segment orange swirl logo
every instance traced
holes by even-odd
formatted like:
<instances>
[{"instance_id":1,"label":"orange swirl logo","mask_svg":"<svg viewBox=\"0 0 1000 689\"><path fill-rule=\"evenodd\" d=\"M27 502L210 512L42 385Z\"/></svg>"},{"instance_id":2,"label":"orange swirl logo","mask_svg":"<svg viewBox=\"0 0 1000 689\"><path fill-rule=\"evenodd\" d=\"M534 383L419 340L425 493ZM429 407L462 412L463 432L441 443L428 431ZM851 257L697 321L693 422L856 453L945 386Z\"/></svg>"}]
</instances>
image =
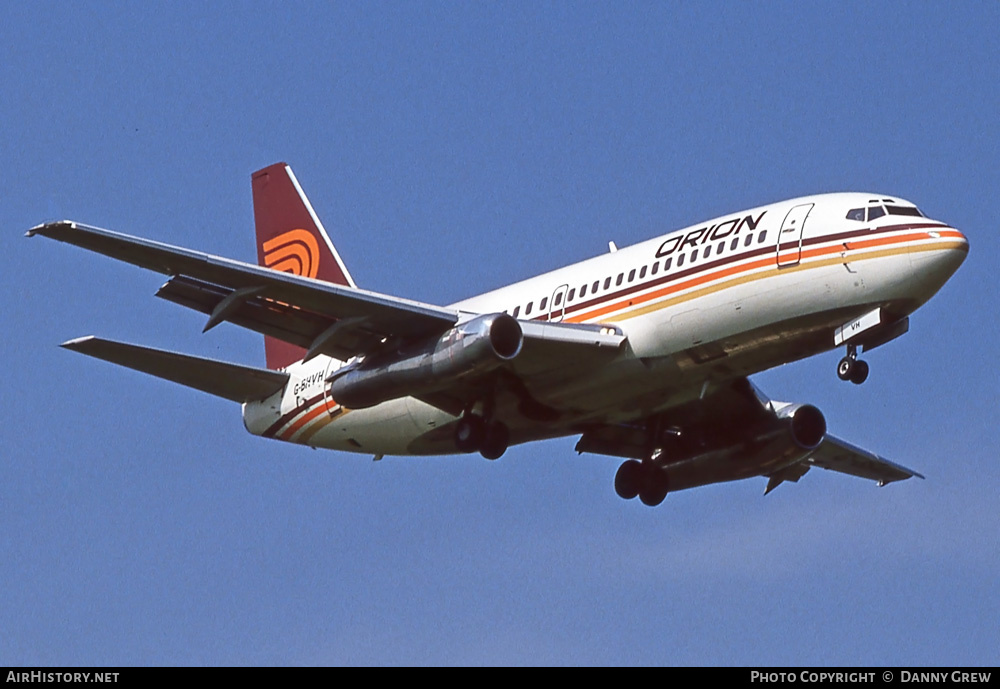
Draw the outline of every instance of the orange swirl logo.
<instances>
[{"instance_id":1,"label":"orange swirl logo","mask_svg":"<svg viewBox=\"0 0 1000 689\"><path fill-rule=\"evenodd\" d=\"M291 273L297 275L313 278L317 277L319 266L319 247L316 239L309 231L302 229L294 229L266 241L262 244L264 255L264 262L265 266L274 270Z\"/></svg>"}]
</instances>

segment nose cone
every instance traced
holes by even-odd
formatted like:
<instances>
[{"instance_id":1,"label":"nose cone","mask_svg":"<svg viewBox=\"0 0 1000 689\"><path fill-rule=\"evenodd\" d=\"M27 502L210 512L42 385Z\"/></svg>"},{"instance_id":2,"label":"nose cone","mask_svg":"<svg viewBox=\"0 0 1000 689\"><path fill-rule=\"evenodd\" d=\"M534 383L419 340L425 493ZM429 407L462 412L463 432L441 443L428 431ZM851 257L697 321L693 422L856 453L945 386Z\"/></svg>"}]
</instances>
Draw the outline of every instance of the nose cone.
<instances>
[{"instance_id":1,"label":"nose cone","mask_svg":"<svg viewBox=\"0 0 1000 689\"><path fill-rule=\"evenodd\" d=\"M922 301L928 299L941 288L953 274L957 271L968 255L969 245L967 238L959 230L949 227L926 229L927 238L915 246L911 252L911 265L924 293Z\"/></svg>"}]
</instances>

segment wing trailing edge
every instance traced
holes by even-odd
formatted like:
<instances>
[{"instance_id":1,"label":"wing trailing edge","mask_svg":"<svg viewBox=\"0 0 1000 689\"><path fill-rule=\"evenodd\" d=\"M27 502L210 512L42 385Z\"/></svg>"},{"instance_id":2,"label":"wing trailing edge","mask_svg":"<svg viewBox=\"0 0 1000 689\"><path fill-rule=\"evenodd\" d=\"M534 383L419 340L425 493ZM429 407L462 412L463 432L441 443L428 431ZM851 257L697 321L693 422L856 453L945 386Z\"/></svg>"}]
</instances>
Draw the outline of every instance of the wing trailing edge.
<instances>
[{"instance_id":1,"label":"wing trailing edge","mask_svg":"<svg viewBox=\"0 0 1000 689\"><path fill-rule=\"evenodd\" d=\"M289 379L288 373L267 370L99 338L93 335L66 341L61 347L158 377L220 397L242 403L266 398L282 389Z\"/></svg>"}]
</instances>

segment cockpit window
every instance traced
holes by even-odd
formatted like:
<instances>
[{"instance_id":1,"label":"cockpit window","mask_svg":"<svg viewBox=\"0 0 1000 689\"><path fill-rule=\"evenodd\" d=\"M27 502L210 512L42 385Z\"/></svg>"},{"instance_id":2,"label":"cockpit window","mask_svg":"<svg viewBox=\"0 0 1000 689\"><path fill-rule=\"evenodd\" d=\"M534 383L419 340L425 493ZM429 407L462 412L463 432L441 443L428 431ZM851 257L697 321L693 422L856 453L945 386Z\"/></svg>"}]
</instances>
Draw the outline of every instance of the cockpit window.
<instances>
[{"instance_id":1,"label":"cockpit window","mask_svg":"<svg viewBox=\"0 0 1000 689\"><path fill-rule=\"evenodd\" d=\"M910 216L917 217L924 217L922 213L915 207L907 207L903 206L887 205L886 209L890 215Z\"/></svg>"},{"instance_id":2,"label":"cockpit window","mask_svg":"<svg viewBox=\"0 0 1000 689\"><path fill-rule=\"evenodd\" d=\"M871 221L877 218L881 217L885 215L885 210L880 206L872 206L868 208L868 221Z\"/></svg>"},{"instance_id":3,"label":"cockpit window","mask_svg":"<svg viewBox=\"0 0 1000 689\"><path fill-rule=\"evenodd\" d=\"M862 208L858 208L849 210L846 216L847 219L861 221L863 222L865 219L865 210Z\"/></svg>"}]
</instances>

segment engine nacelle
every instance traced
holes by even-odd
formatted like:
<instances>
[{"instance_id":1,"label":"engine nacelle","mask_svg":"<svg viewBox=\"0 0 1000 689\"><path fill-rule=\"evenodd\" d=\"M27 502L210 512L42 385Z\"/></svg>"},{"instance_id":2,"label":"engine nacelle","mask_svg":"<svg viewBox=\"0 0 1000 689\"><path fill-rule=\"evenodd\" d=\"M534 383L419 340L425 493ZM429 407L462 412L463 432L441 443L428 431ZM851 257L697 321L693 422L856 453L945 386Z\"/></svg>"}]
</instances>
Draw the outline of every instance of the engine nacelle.
<instances>
[{"instance_id":1,"label":"engine nacelle","mask_svg":"<svg viewBox=\"0 0 1000 689\"><path fill-rule=\"evenodd\" d=\"M742 441L701 453L695 452L680 461L668 463L664 469L667 486L674 491L720 482L773 474L804 459L823 442L827 427L824 415L816 406L806 404L788 404L778 408L774 414L774 420L761 427L747 430L747 435Z\"/></svg>"},{"instance_id":2,"label":"engine nacelle","mask_svg":"<svg viewBox=\"0 0 1000 689\"><path fill-rule=\"evenodd\" d=\"M523 332L517 320L506 314L490 314L477 317L453 328L440 337L389 357L381 356L366 360L355 366L348 366L335 373L330 385L330 397L349 409L371 407L388 400L430 392L450 386L463 377L488 372L513 359L520 353L523 345Z\"/></svg>"},{"instance_id":3,"label":"engine nacelle","mask_svg":"<svg viewBox=\"0 0 1000 689\"><path fill-rule=\"evenodd\" d=\"M824 416L820 410L813 405L805 404L796 404L786 406L778 411L777 415L779 419L786 421L790 438L795 445L806 450L812 450L819 446L826 434L827 426Z\"/></svg>"}]
</instances>

